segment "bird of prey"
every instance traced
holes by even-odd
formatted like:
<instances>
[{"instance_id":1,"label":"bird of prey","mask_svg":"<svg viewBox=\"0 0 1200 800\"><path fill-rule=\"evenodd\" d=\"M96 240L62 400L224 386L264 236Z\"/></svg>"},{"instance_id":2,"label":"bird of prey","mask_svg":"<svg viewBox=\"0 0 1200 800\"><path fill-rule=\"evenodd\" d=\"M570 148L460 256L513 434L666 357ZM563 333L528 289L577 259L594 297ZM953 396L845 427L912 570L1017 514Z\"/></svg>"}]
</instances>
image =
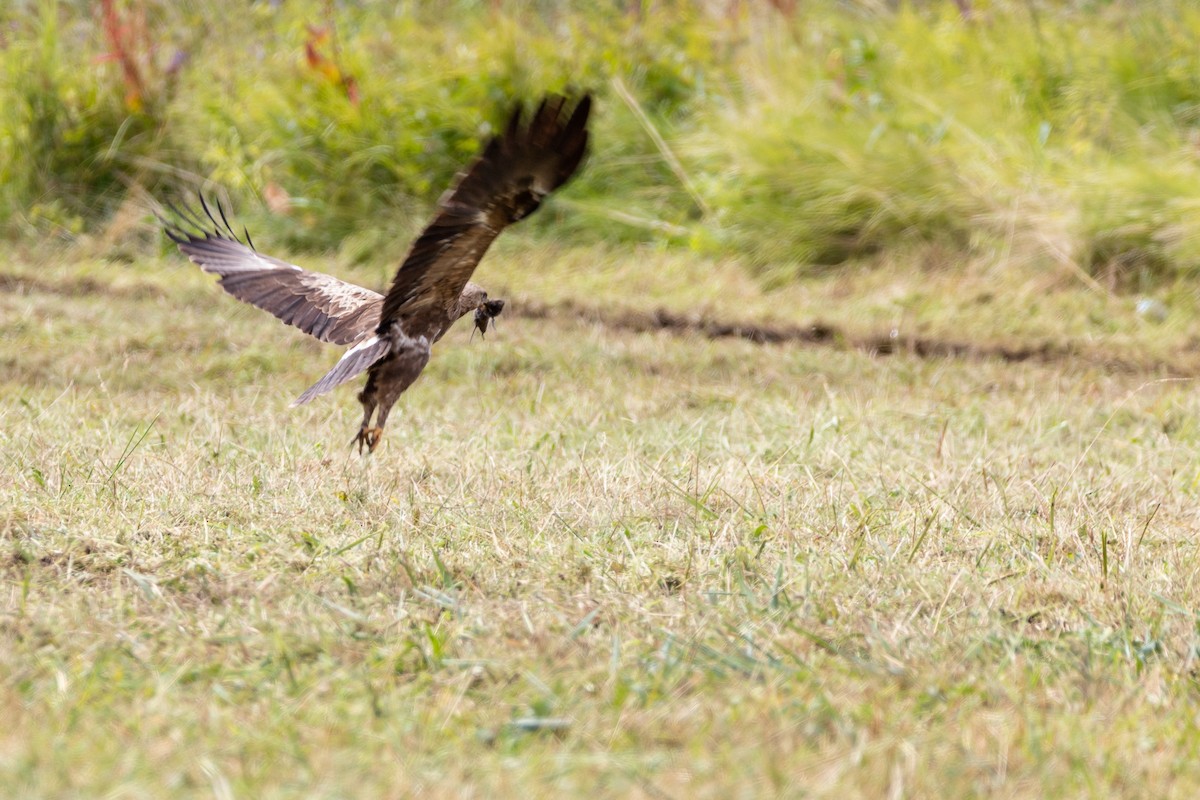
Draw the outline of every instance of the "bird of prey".
<instances>
[{"instance_id":1,"label":"bird of prey","mask_svg":"<svg viewBox=\"0 0 1200 800\"><path fill-rule=\"evenodd\" d=\"M385 295L260 254L245 230L243 242L232 229L219 202L215 216L201 195L200 202L207 221L197 212L172 208L177 220L164 222L165 231L182 252L205 271L220 276L219 285L234 297L264 310L320 340L350 347L332 369L292 403L301 405L366 371L369 377L358 397L365 413L353 443L372 452L378 444L392 406L421 373L430 358L431 348L459 318L471 312L481 333L503 307L503 300L489 300L486 290L469 280L488 247L505 227L533 213L547 195L564 184L578 170L587 150L590 97L585 95L575 103L555 95L546 97L527 120L518 106L505 127L458 176L439 201L435 217L413 243Z\"/></svg>"}]
</instances>

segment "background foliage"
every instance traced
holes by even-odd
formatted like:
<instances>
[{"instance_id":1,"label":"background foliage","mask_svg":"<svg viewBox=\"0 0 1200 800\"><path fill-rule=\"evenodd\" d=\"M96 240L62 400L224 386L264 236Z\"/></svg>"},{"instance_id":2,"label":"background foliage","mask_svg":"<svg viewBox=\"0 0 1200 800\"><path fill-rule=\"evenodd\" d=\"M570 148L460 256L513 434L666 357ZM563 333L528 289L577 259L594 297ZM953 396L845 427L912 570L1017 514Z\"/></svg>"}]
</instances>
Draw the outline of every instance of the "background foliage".
<instances>
[{"instance_id":1,"label":"background foliage","mask_svg":"<svg viewBox=\"0 0 1200 800\"><path fill-rule=\"evenodd\" d=\"M1200 511L1200 311L1196 291L1197 12L1189 2L723 0L631 3L170 0L6 0L0 9L0 713L0 795L20 797L826 797L1197 797L1200 788ZM166 244L150 213L156 201L203 190L230 202L267 252L321 251L335 273L380 288L443 187L515 101L570 86L597 92L596 151L580 178L496 246L480 277L509 302L500 329L483 343L465 323L449 333L369 460L347 447L361 416L352 388L296 410L287 404L333 362L334 350L225 295Z\"/></svg>"},{"instance_id":2,"label":"background foliage","mask_svg":"<svg viewBox=\"0 0 1200 800\"><path fill-rule=\"evenodd\" d=\"M1200 263L1200 52L1200 9L1182 0L1143 2L682 2L626 3L458 2L450 4L314 1L20 0L0 13L0 214L9 239L75 238L103 231L148 207L148 199L206 188L227 194L253 228L294 249L338 249L349 259L402 253L407 234L514 101L555 89L587 87L600 96L594 157L579 182L531 230L564 224L577 241L645 241L738 259L780 280L812 268L870 259L886 248L933 248L946 263L983 255L1068 268L1121 286L1194 271ZM132 233L154 243L147 226Z\"/></svg>"}]
</instances>

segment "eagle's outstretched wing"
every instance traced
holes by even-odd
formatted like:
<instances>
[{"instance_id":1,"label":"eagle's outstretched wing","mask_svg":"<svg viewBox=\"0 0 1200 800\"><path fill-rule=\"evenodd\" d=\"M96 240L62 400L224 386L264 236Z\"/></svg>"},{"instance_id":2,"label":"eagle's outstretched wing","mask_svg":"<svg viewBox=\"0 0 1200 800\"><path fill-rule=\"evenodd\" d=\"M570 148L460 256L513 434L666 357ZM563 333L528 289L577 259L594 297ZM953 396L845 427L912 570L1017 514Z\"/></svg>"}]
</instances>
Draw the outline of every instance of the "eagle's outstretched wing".
<instances>
[{"instance_id":1,"label":"eagle's outstretched wing","mask_svg":"<svg viewBox=\"0 0 1200 800\"><path fill-rule=\"evenodd\" d=\"M454 184L439 201L436 216L414 243L400 267L383 302L379 325L380 334L395 321L409 336L436 335L432 329L457 300L487 248L505 227L536 211L545 196L565 183L576 172L587 150L590 97L586 95L571 109L565 97L547 96L526 124L519 108L512 114L504 132L492 138L481 155L458 176Z\"/></svg>"},{"instance_id":2,"label":"eagle's outstretched wing","mask_svg":"<svg viewBox=\"0 0 1200 800\"><path fill-rule=\"evenodd\" d=\"M207 223L195 211L172 208L177 220L163 220L165 232L193 262L206 271L220 276L219 285L236 298L266 311L322 341L343 345L357 342L377 327L384 298L380 294L322 273L312 272L257 252L247 234L243 243L230 227L219 204L215 217L202 196L200 200Z\"/></svg>"}]
</instances>

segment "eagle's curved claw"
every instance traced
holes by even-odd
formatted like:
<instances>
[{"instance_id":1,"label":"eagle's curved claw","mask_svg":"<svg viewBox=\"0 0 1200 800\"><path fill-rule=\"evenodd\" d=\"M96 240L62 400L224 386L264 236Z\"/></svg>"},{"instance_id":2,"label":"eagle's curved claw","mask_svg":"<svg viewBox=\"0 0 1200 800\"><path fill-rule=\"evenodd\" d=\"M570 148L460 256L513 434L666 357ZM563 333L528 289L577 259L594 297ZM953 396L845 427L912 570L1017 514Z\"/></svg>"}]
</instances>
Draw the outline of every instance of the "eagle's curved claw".
<instances>
[{"instance_id":1,"label":"eagle's curved claw","mask_svg":"<svg viewBox=\"0 0 1200 800\"><path fill-rule=\"evenodd\" d=\"M383 429L378 427L362 427L352 442L352 446L357 445L359 454L362 454L364 444L367 446L368 454L373 452L381 439L383 433Z\"/></svg>"}]
</instances>

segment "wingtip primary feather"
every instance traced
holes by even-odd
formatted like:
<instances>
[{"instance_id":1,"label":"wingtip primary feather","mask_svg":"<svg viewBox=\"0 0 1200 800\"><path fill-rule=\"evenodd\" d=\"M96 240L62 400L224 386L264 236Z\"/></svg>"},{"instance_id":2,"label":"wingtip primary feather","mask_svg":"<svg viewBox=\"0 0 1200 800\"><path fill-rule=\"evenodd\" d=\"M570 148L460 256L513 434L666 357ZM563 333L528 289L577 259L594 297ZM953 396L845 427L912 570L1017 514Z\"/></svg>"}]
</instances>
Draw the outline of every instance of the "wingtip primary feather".
<instances>
[{"instance_id":1,"label":"wingtip primary feather","mask_svg":"<svg viewBox=\"0 0 1200 800\"><path fill-rule=\"evenodd\" d=\"M185 205L181 208L169 200L164 202L168 209L180 220L194 228L202 234L205 232L205 225L199 218L192 209ZM194 236L176 223L174 228L190 238Z\"/></svg>"},{"instance_id":2,"label":"wingtip primary feather","mask_svg":"<svg viewBox=\"0 0 1200 800\"><path fill-rule=\"evenodd\" d=\"M210 221L216 224L211 211L208 206L202 191L197 193L200 204L203 211Z\"/></svg>"},{"instance_id":3,"label":"wingtip primary feather","mask_svg":"<svg viewBox=\"0 0 1200 800\"><path fill-rule=\"evenodd\" d=\"M225 230L233 240L242 243L229 223L219 197L215 200L220 217Z\"/></svg>"},{"instance_id":4,"label":"wingtip primary feather","mask_svg":"<svg viewBox=\"0 0 1200 800\"><path fill-rule=\"evenodd\" d=\"M573 109L571 115L563 129L563 138L572 138L581 132L586 135L586 128L590 115L592 103L592 97L590 93L584 93Z\"/></svg>"},{"instance_id":5,"label":"wingtip primary feather","mask_svg":"<svg viewBox=\"0 0 1200 800\"><path fill-rule=\"evenodd\" d=\"M215 198L215 200L221 220L218 220L206 202L202 192L198 192L198 196L203 210L213 226L213 232L209 232L206 225L205 235L211 239L214 233L217 238L230 238L234 241L240 243L240 241L230 228L228 222L225 218L225 214L219 198ZM224 236L227 231L231 235L228 237ZM222 223L224 223L224 230L222 230Z\"/></svg>"},{"instance_id":6,"label":"wingtip primary feather","mask_svg":"<svg viewBox=\"0 0 1200 800\"><path fill-rule=\"evenodd\" d=\"M249 247L253 251L257 252L247 229L243 226L243 236L239 238L229 221L225 210L219 198L209 201L202 192L196 192L203 214L186 203L178 205L169 200L162 201L174 218L168 219L157 213L155 215L162 225L165 233L175 243L181 245L196 245L205 241L229 241ZM215 214L210 203L215 203L216 209Z\"/></svg>"}]
</instances>

